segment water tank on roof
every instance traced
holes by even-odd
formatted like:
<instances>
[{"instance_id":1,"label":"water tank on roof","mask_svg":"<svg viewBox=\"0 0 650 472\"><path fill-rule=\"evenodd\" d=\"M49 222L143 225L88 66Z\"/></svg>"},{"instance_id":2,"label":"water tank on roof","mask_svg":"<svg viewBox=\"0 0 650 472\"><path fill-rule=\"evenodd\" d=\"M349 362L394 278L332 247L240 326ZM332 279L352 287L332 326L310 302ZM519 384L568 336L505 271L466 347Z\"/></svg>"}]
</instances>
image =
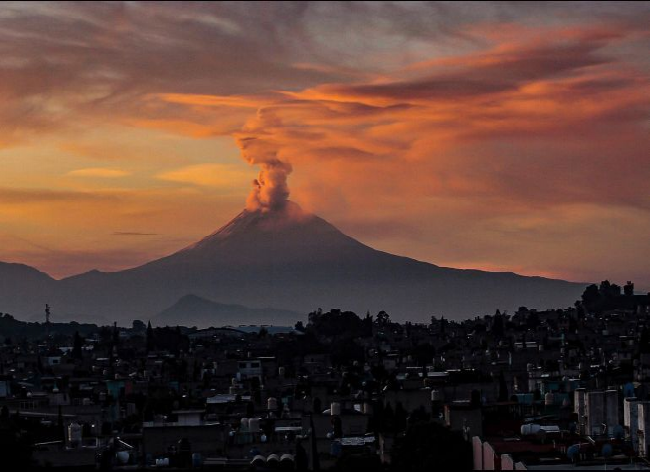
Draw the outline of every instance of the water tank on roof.
<instances>
[{"instance_id":1,"label":"water tank on roof","mask_svg":"<svg viewBox=\"0 0 650 472\"><path fill-rule=\"evenodd\" d=\"M74 447L80 443L82 439L82 427L77 422L73 422L68 425L68 441L70 446Z\"/></svg>"},{"instance_id":2,"label":"water tank on roof","mask_svg":"<svg viewBox=\"0 0 650 472\"><path fill-rule=\"evenodd\" d=\"M240 423L240 432L249 432L249 418L241 418Z\"/></svg>"},{"instance_id":3,"label":"water tank on roof","mask_svg":"<svg viewBox=\"0 0 650 472\"><path fill-rule=\"evenodd\" d=\"M266 457L262 455L259 454L254 456L251 462L251 465L258 467L262 467L266 462Z\"/></svg>"},{"instance_id":4,"label":"water tank on roof","mask_svg":"<svg viewBox=\"0 0 650 472\"><path fill-rule=\"evenodd\" d=\"M431 393L431 401L434 402L438 402L442 400L442 398L441 394L439 390L432 390Z\"/></svg>"},{"instance_id":5,"label":"water tank on roof","mask_svg":"<svg viewBox=\"0 0 650 472\"><path fill-rule=\"evenodd\" d=\"M294 456L291 454L285 453L280 456L280 461L283 462L294 462Z\"/></svg>"},{"instance_id":6,"label":"water tank on roof","mask_svg":"<svg viewBox=\"0 0 650 472\"><path fill-rule=\"evenodd\" d=\"M332 404L331 402L331 409L330 407L331 412L331 416L340 416L341 414L341 404L337 402L333 402Z\"/></svg>"},{"instance_id":7,"label":"water tank on roof","mask_svg":"<svg viewBox=\"0 0 650 472\"><path fill-rule=\"evenodd\" d=\"M278 368L278 374L280 378L284 378L285 376L286 371L285 367L282 366Z\"/></svg>"},{"instance_id":8,"label":"water tank on roof","mask_svg":"<svg viewBox=\"0 0 650 472\"><path fill-rule=\"evenodd\" d=\"M521 426L521 434L522 436L533 435L537 434L541 429L541 426L538 424L525 424Z\"/></svg>"},{"instance_id":9,"label":"water tank on roof","mask_svg":"<svg viewBox=\"0 0 650 472\"><path fill-rule=\"evenodd\" d=\"M545 405L549 406L554 404L554 395L552 392L548 392L545 394L544 401Z\"/></svg>"},{"instance_id":10,"label":"water tank on roof","mask_svg":"<svg viewBox=\"0 0 650 472\"><path fill-rule=\"evenodd\" d=\"M125 465L128 463L129 459L130 456L128 451L120 451L116 453L116 458L119 463L123 465Z\"/></svg>"},{"instance_id":11,"label":"water tank on roof","mask_svg":"<svg viewBox=\"0 0 650 472\"><path fill-rule=\"evenodd\" d=\"M269 454L271 455L267 456L267 464L272 465L279 463L280 459L280 457L276 454Z\"/></svg>"},{"instance_id":12,"label":"water tank on roof","mask_svg":"<svg viewBox=\"0 0 650 472\"><path fill-rule=\"evenodd\" d=\"M249 423L249 431L252 433L256 433L260 432L260 418L250 418Z\"/></svg>"},{"instance_id":13,"label":"water tank on roof","mask_svg":"<svg viewBox=\"0 0 650 472\"><path fill-rule=\"evenodd\" d=\"M576 444L571 446L567 449L567 457L572 461L574 461L578 457L580 450L580 445Z\"/></svg>"},{"instance_id":14,"label":"water tank on roof","mask_svg":"<svg viewBox=\"0 0 650 472\"><path fill-rule=\"evenodd\" d=\"M277 399L273 397L269 397L267 401L267 409L271 411L273 411L277 410L278 406Z\"/></svg>"}]
</instances>

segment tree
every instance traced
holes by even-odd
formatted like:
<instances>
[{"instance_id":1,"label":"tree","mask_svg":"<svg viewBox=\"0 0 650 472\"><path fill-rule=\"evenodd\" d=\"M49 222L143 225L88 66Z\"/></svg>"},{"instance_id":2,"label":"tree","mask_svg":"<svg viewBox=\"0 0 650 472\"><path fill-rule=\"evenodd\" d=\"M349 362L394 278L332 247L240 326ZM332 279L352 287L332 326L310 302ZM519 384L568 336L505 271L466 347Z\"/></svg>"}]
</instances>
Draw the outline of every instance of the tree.
<instances>
[{"instance_id":1,"label":"tree","mask_svg":"<svg viewBox=\"0 0 650 472\"><path fill-rule=\"evenodd\" d=\"M391 321L390 318L389 314L385 311L382 310L377 314L376 319L376 324L381 327L383 327L389 325Z\"/></svg>"},{"instance_id":2,"label":"tree","mask_svg":"<svg viewBox=\"0 0 650 472\"><path fill-rule=\"evenodd\" d=\"M508 388L503 371L501 371L499 378L499 390L498 401L500 402L504 402L508 401L509 397L508 392Z\"/></svg>"},{"instance_id":3,"label":"tree","mask_svg":"<svg viewBox=\"0 0 650 472\"><path fill-rule=\"evenodd\" d=\"M599 302L601 298L601 294L597 285L591 283L585 290L582 295L582 302L587 310L593 310L594 308Z\"/></svg>"},{"instance_id":4,"label":"tree","mask_svg":"<svg viewBox=\"0 0 650 472\"><path fill-rule=\"evenodd\" d=\"M152 326L150 322L150 320L147 325L146 334L146 348L147 352L148 352L154 349L154 334Z\"/></svg>"},{"instance_id":5,"label":"tree","mask_svg":"<svg viewBox=\"0 0 650 472\"><path fill-rule=\"evenodd\" d=\"M528 314L526 318L526 325L531 329L537 329L539 326L541 322L539 316L539 314L535 311L531 311L533 312L528 312Z\"/></svg>"},{"instance_id":6,"label":"tree","mask_svg":"<svg viewBox=\"0 0 650 472\"><path fill-rule=\"evenodd\" d=\"M394 427L394 412L392 407L390 403L387 403L383 409L381 419L381 430L385 432L393 431Z\"/></svg>"},{"instance_id":7,"label":"tree","mask_svg":"<svg viewBox=\"0 0 650 472\"><path fill-rule=\"evenodd\" d=\"M498 309L494 316L492 324L492 332L495 337L499 338L503 337L504 331L504 317Z\"/></svg>"},{"instance_id":8,"label":"tree","mask_svg":"<svg viewBox=\"0 0 650 472\"><path fill-rule=\"evenodd\" d=\"M83 359L82 358L82 354L83 340L80 335L78 331L76 331L74 335L73 344L73 348L71 354L72 358L79 360Z\"/></svg>"},{"instance_id":9,"label":"tree","mask_svg":"<svg viewBox=\"0 0 650 472\"><path fill-rule=\"evenodd\" d=\"M391 470L409 472L432 470L472 470L472 446L464 440L460 432L453 432L436 422L417 422L408 426L404 437L396 438L394 446L391 452Z\"/></svg>"},{"instance_id":10,"label":"tree","mask_svg":"<svg viewBox=\"0 0 650 472\"><path fill-rule=\"evenodd\" d=\"M147 327L142 320L134 320L132 324L132 327L133 331L139 332L143 332L145 331Z\"/></svg>"},{"instance_id":11,"label":"tree","mask_svg":"<svg viewBox=\"0 0 650 472\"><path fill-rule=\"evenodd\" d=\"M603 298L608 299L614 298L621 295L621 290L620 286L610 283L607 279L601 282L599 288L599 292Z\"/></svg>"},{"instance_id":12,"label":"tree","mask_svg":"<svg viewBox=\"0 0 650 472\"><path fill-rule=\"evenodd\" d=\"M336 337L336 336L353 337L363 336L366 330L364 323L354 312L348 311L342 311L339 309L332 309L331 311L324 313L320 310L309 314L308 331L321 336Z\"/></svg>"},{"instance_id":13,"label":"tree","mask_svg":"<svg viewBox=\"0 0 650 472\"><path fill-rule=\"evenodd\" d=\"M640 336L638 349L640 353L649 353L650 351L650 332L649 332L647 327L645 325L641 332Z\"/></svg>"},{"instance_id":14,"label":"tree","mask_svg":"<svg viewBox=\"0 0 650 472\"><path fill-rule=\"evenodd\" d=\"M405 430L407 425L407 419L408 415L403 406L401 402L397 402L396 405L394 415L394 422L395 432L398 433Z\"/></svg>"}]
</instances>

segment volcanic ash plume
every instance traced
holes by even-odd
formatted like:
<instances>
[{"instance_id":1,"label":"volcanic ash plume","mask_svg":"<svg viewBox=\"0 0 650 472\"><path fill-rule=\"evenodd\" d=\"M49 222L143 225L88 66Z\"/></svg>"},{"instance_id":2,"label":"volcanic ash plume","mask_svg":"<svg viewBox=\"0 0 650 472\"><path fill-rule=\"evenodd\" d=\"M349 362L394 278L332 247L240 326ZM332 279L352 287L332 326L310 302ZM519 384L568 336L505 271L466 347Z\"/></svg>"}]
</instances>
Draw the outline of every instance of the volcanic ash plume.
<instances>
[{"instance_id":1,"label":"volcanic ash plume","mask_svg":"<svg viewBox=\"0 0 650 472\"><path fill-rule=\"evenodd\" d=\"M254 137L242 137L236 139L245 160L252 164L260 165L261 169L257 179L253 180L253 188L247 199L246 209L250 211L264 211L283 209L290 194L286 179L292 170L292 166L278 159L276 152L270 144L262 139Z\"/></svg>"}]
</instances>

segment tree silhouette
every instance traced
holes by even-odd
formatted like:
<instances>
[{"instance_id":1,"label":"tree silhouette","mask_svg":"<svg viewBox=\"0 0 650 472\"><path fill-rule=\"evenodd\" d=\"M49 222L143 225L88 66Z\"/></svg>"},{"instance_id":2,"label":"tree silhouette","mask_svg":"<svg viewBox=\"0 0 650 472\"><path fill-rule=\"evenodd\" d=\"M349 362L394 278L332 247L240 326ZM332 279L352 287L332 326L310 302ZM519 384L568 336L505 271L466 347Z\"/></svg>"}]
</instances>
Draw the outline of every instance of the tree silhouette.
<instances>
[{"instance_id":1,"label":"tree silhouette","mask_svg":"<svg viewBox=\"0 0 650 472\"><path fill-rule=\"evenodd\" d=\"M150 320L147 325L146 336L146 348L147 352L152 351L154 348L154 334L152 326L150 322Z\"/></svg>"},{"instance_id":2,"label":"tree silhouette","mask_svg":"<svg viewBox=\"0 0 650 472\"><path fill-rule=\"evenodd\" d=\"M73 348L71 354L72 358L79 360L83 359L82 358L82 352L83 340L80 335L78 331L76 331L74 335L73 344Z\"/></svg>"},{"instance_id":3,"label":"tree silhouette","mask_svg":"<svg viewBox=\"0 0 650 472\"><path fill-rule=\"evenodd\" d=\"M503 371L501 371L499 378L499 388L498 401L501 402L505 402L509 400L508 389L507 385Z\"/></svg>"},{"instance_id":4,"label":"tree silhouette","mask_svg":"<svg viewBox=\"0 0 650 472\"><path fill-rule=\"evenodd\" d=\"M377 314L376 319L376 324L381 327L387 326L391 322L389 314L385 311L382 310Z\"/></svg>"},{"instance_id":5,"label":"tree silhouette","mask_svg":"<svg viewBox=\"0 0 650 472\"><path fill-rule=\"evenodd\" d=\"M472 449L470 444L464 440L460 432L453 432L436 422L424 423L418 422L408 426L405 436L397 439L391 453L391 470L403 472L409 472L433 470L472 470Z\"/></svg>"}]
</instances>

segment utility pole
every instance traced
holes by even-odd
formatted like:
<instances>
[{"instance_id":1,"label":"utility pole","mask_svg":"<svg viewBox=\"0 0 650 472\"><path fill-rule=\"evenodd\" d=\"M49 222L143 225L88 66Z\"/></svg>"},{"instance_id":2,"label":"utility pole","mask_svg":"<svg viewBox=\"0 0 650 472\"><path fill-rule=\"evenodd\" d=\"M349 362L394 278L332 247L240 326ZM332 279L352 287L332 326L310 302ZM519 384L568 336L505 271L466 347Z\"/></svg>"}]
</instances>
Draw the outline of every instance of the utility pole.
<instances>
[{"instance_id":1,"label":"utility pole","mask_svg":"<svg viewBox=\"0 0 650 472\"><path fill-rule=\"evenodd\" d=\"M310 438L312 466L312 471L316 472L320 471L320 463L318 455L317 442L316 434L313 417L313 413L309 413L310 421L310 427L311 431Z\"/></svg>"},{"instance_id":2,"label":"utility pole","mask_svg":"<svg viewBox=\"0 0 650 472\"><path fill-rule=\"evenodd\" d=\"M47 337L49 340L50 336L50 326L51 328L50 321L50 315L51 313L49 304L45 304L45 317L46 329Z\"/></svg>"}]
</instances>

